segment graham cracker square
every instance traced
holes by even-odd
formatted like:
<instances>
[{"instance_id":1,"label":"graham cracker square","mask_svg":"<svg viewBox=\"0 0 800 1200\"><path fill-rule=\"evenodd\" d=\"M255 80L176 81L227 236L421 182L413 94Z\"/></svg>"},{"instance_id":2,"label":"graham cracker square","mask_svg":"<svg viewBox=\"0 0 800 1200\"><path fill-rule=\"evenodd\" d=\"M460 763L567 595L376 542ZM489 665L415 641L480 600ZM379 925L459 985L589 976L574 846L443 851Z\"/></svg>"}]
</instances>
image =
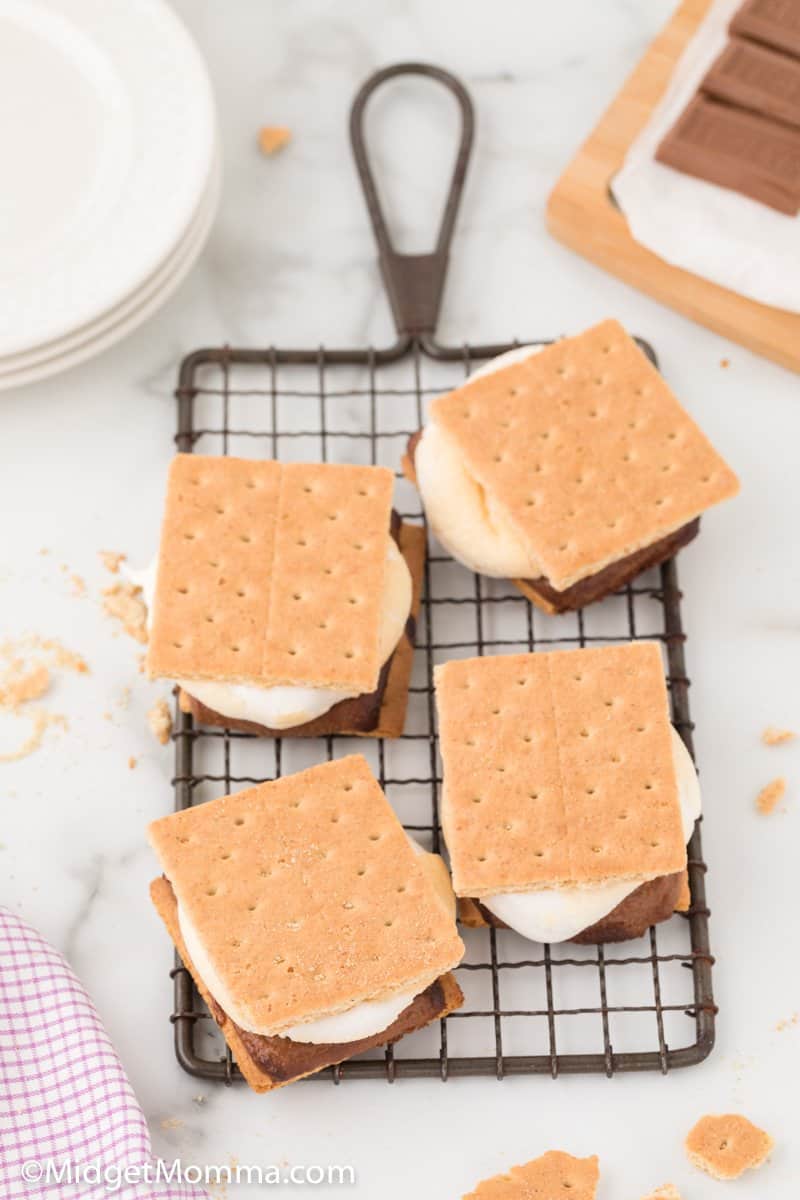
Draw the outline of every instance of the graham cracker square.
<instances>
[{"instance_id":1,"label":"graham cracker square","mask_svg":"<svg viewBox=\"0 0 800 1200\"><path fill-rule=\"evenodd\" d=\"M375 690L380 670L379 631L393 488L393 472L381 467L290 463L178 454L170 468L147 661L149 676L258 684L342 688L358 694Z\"/></svg>"},{"instance_id":2,"label":"graham cracker square","mask_svg":"<svg viewBox=\"0 0 800 1200\"><path fill-rule=\"evenodd\" d=\"M464 1196L462 1200L558 1200L566 1194L572 1200L594 1200L599 1179L599 1164L596 1156L580 1159L560 1151L550 1151L542 1156L525 1164L512 1167L507 1173L495 1176L480 1183L475 1190Z\"/></svg>"},{"instance_id":3,"label":"graham cracker square","mask_svg":"<svg viewBox=\"0 0 800 1200\"><path fill-rule=\"evenodd\" d=\"M434 670L443 769L442 820L457 896L479 898L499 893L627 880L641 882L684 870L686 858L665 681L660 651L656 643L640 642L605 647L449 661Z\"/></svg>"},{"instance_id":4,"label":"graham cracker square","mask_svg":"<svg viewBox=\"0 0 800 1200\"><path fill-rule=\"evenodd\" d=\"M674 396L665 381L617 321L608 320L575 337L565 338L518 363L471 381L431 403L431 417L458 446L468 469L521 535L550 584L560 591L680 529L708 508L738 492L737 478Z\"/></svg>"},{"instance_id":5,"label":"graham cracker square","mask_svg":"<svg viewBox=\"0 0 800 1200\"><path fill-rule=\"evenodd\" d=\"M282 730L271 730L254 722L232 718L207 708L183 689L178 693L181 710L192 714L199 723L267 736L287 738L327 736L333 734L371 738L395 738L401 736L405 723L413 662L416 625L419 616L426 555L426 534L422 527L401 522L397 534L397 543L407 565L412 581L412 604L406 628L392 654L378 710L372 725L361 714L370 714L372 698L367 694L342 702L312 721Z\"/></svg>"},{"instance_id":6,"label":"graham cracker square","mask_svg":"<svg viewBox=\"0 0 800 1200\"><path fill-rule=\"evenodd\" d=\"M248 1014L247 1027L280 1030L398 992L421 991L459 962L464 949L453 921L362 755L352 755L167 816L150 824L148 836L180 906L200 936L208 956L239 1011Z\"/></svg>"}]
</instances>

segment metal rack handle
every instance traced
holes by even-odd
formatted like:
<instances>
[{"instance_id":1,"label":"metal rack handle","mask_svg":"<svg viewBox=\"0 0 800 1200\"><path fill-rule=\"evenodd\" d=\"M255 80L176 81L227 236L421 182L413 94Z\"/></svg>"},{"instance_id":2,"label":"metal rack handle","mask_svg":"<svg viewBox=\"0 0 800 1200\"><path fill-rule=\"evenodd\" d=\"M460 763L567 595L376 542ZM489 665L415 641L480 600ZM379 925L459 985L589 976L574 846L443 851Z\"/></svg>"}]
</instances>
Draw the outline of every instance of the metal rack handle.
<instances>
[{"instance_id":1,"label":"metal rack handle","mask_svg":"<svg viewBox=\"0 0 800 1200\"><path fill-rule=\"evenodd\" d=\"M465 88L455 76L431 64L407 62L381 69L368 78L355 97L350 116L351 143L379 253L379 263L398 334L410 337L433 332L437 322L449 259L449 250L473 141L475 121L472 102ZM401 254L394 248L381 205L364 139L364 112L370 96L386 81L403 75L415 75L439 81L456 97L461 113L461 134L452 176L434 251L423 254Z\"/></svg>"}]
</instances>

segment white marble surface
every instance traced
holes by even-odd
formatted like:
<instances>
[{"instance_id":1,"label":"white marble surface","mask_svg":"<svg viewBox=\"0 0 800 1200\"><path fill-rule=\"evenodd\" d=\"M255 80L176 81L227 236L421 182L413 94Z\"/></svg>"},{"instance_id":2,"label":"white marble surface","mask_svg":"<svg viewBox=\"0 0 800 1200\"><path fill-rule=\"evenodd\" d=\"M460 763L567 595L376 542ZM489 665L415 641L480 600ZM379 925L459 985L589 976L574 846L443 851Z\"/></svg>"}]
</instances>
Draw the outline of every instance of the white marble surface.
<instances>
[{"instance_id":1,"label":"white marble surface","mask_svg":"<svg viewBox=\"0 0 800 1200\"><path fill-rule=\"evenodd\" d=\"M685 1130L700 1113L740 1108L772 1130L780 1145L767 1172L736 1185L738 1197L790 1200L799 1174L795 1111L800 1027L776 1031L800 1006L796 926L800 745L767 751L757 740L766 723L800 725L796 684L798 647L797 460L800 423L798 379L674 315L573 256L546 236L542 214L548 188L674 5L665 1L511 0L489 6L473 0L269 0L180 0L178 6L207 55L221 110L226 175L222 209L208 249L192 275L162 312L122 345L63 377L0 397L0 491L4 512L0 590L3 634L35 631L60 638L88 658L92 674L59 682L50 704L70 717L68 733L53 732L38 755L0 769L1 898L63 948L95 999L153 1125L157 1151L191 1161L353 1163L363 1197L458 1197L480 1178L555 1146L603 1157L602 1197L634 1197L671 1178L691 1197L712 1195L717 1185L694 1177L679 1148ZM453 253L441 333L450 339L559 334L612 313L656 343L669 381L742 476L743 496L708 519L701 540L681 556L692 700L708 815L705 830L720 1019L718 1047L707 1064L668 1076L434 1081L301 1085L269 1097L203 1085L180 1073L171 1052L169 948L145 895L155 864L142 839L145 822L170 808L171 752L154 743L143 716L159 689L135 674L135 643L114 635L99 607L100 547L120 548L141 562L153 547L175 415L171 392L179 356L199 343L386 343L391 330L346 140L347 106L357 86L373 67L406 56L448 65L470 86L479 114L477 147ZM381 105L373 128L396 143L383 157L404 216L404 244L422 248L419 232L438 197L453 116L440 96L397 89L407 106ZM255 130L262 122L290 124L295 142L283 156L266 162L254 149ZM760 819L752 804L759 787L777 773L789 778L787 812ZM89 596L73 597L61 563L87 578ZM117 702L128 685L133 689L127 709Z\"/></svg>"}]
</instances>

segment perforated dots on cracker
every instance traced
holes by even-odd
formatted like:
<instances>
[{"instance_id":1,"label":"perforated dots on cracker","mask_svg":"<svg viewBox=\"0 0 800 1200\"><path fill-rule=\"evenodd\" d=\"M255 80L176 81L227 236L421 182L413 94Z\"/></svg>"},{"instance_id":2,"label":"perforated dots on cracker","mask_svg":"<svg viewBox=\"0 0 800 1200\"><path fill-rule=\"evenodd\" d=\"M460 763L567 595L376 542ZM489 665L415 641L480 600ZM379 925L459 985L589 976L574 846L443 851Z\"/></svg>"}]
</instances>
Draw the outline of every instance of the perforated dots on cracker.
<instances>
[{"instance_id":1,"label":"perforated dots on cracker","mask_svg":"<svg viewBox=\"0 0 800 1200\"><path fill-rule=\"evenodd\" d=\"M708 1115L701 1118L688 1134L685 1143L686 1153L693 1164L716 1179L724 1181L738 1179L746 1170L760 1167L766 1160L775 1146L771 1136L740 1114L720 1115Z\"/></svg>"},{"instance_id":2,"label":"perforated dots on cracker","mask_svg":"<svg viewBox=\"0 0 800 1200\"><path fill-rule=\"evenodd\" d=\"M340 688L354 695L374 691L380 671L380 626L393 486L392 471L378 467L290 463L178 455L171 466L162 532L147 666L150 676L254 684Z\"/></svg>"},{"instance_id":3,"label":"perforated dots on cracker","mask_svg":"<svg viewBox=\"0 0 800 1200\"><path fill-rule=\"evenodd\" d=\"M608 320L577 336L560 340L536 354L468 382L432 403L431 417L457 446L466 467L521 538L551 586L561 591L685 527L706 509L738 492L738 480L639 348L617 321Z\"/></svg>"},{"instance_id":4,"label":"perforated dots on cracker","mask_svg":"<svg viewBox=\"0 0 800 1200\"><path fill-rule=\"evenodd\" d=\"M644 642L579 650L454 660L436 668L435 678L444 774L442 818L457 895L475 898L500 893L625 880L641 882L684 870L686 859L663 666L658 646Z\"/></svg>"},{"instance_id":5,"label":"perforated dots on cracker","mask_svg":"<svg viewBox=\"0 0 800 1200\"><path fill-rule=\"evenodd\" d=\"M178 812L152 823L147 833L181 909L197 931L235 1010L225 1010L245 1028L279 1034L283 1028L341 1011L392 992L420 991L459 962L464 950L453 920L362 755L353 755Z\"/></svg>"},{"instance_id":6,"label":"perforated dots on cracker","mask_svg":"<svg viewBox=\"0 0 800 1200\"><path fill-rule=\"evenodd\" d=\"M475 1190L464 1196L462 1200L560 1200L563 1196L573 1200L594 1200L599 1179L599 1166L597 1157L577 1158L560 1151L550 1151L540 1157L525 1164L512 1167L508 1172L495 1176L480 1183Z\"/></svg>"}]
</instances>

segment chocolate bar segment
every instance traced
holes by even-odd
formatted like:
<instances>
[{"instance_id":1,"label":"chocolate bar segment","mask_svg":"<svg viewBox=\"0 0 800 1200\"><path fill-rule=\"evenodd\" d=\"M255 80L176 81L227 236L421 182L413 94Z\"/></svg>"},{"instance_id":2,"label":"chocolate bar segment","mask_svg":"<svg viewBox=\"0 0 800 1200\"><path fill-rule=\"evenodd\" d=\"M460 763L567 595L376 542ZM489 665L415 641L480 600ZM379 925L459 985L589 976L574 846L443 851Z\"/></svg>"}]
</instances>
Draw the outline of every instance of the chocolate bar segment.
<instances>
[{"instance_id":1,"label":"chocolate bar segment","mask_svg":"<svg viewBox=\"0 0 800 1200\"><path fill-rule=\"evenodd\" d=\"M656 156L657 160L686 174L740 193L790 216L796 216L800 208L800 131L699 95L689 105L659 146Z\"/></svg>"},{"instance_id":2,"label":"chocolate bar segment","mask_svg":"<svg viewBox=\"0 0 800 1200\"><path fill-rule=\"evenodd\" d=\"M754 40L800 58L800 4L795 0L746 0L733 18L729 27L730 33Z\"/></svg>"},{"instance_id":3,"label":"chocolate bar segment","mask_svg":"<svg viewBox=\"0 0 800 1200\"><path fill-rule=\"evenodd\" d=\"M715 61L701 83L701 90L715 99L745 108L800 128L800 60L745 40L733 37Z\"/></svg>"},{"instance_id":4,"label":"chocolate bar segment","mask_svg":"<svg viewBox=\"0 0 800 1200\"><path fill-rule=\"evenodd\" d=\"M699 533L700 521L699 517L661 539L610 564L596 573L581 580L563 591L557 591L545 577L529 580L514 579L515 585L530 599L545 611L554 614L578 610L616 591L645 570L661 564L671 558Z\"/></svg>"},{"instance_id":5,"label":"chocolate bar segment","mask_svg":"<svg viewBox=\"0 0 800 1200\"><path fill-rule=\"evenodd\" d=\"M277 1085L285 1083L342 1062L368 1050L389 1044L430 1024L458 1004L460 995L452 975L438 979L415 998L386 1030L350 1043L309 1043L296 1042L286 1037L258 1035L242 1029L231 1021L242 1043L255 1064ZM231 1020L213 999L210 1008L215 1020L224 1029L225 1022Z\"/></svg>"}]
</instances>

